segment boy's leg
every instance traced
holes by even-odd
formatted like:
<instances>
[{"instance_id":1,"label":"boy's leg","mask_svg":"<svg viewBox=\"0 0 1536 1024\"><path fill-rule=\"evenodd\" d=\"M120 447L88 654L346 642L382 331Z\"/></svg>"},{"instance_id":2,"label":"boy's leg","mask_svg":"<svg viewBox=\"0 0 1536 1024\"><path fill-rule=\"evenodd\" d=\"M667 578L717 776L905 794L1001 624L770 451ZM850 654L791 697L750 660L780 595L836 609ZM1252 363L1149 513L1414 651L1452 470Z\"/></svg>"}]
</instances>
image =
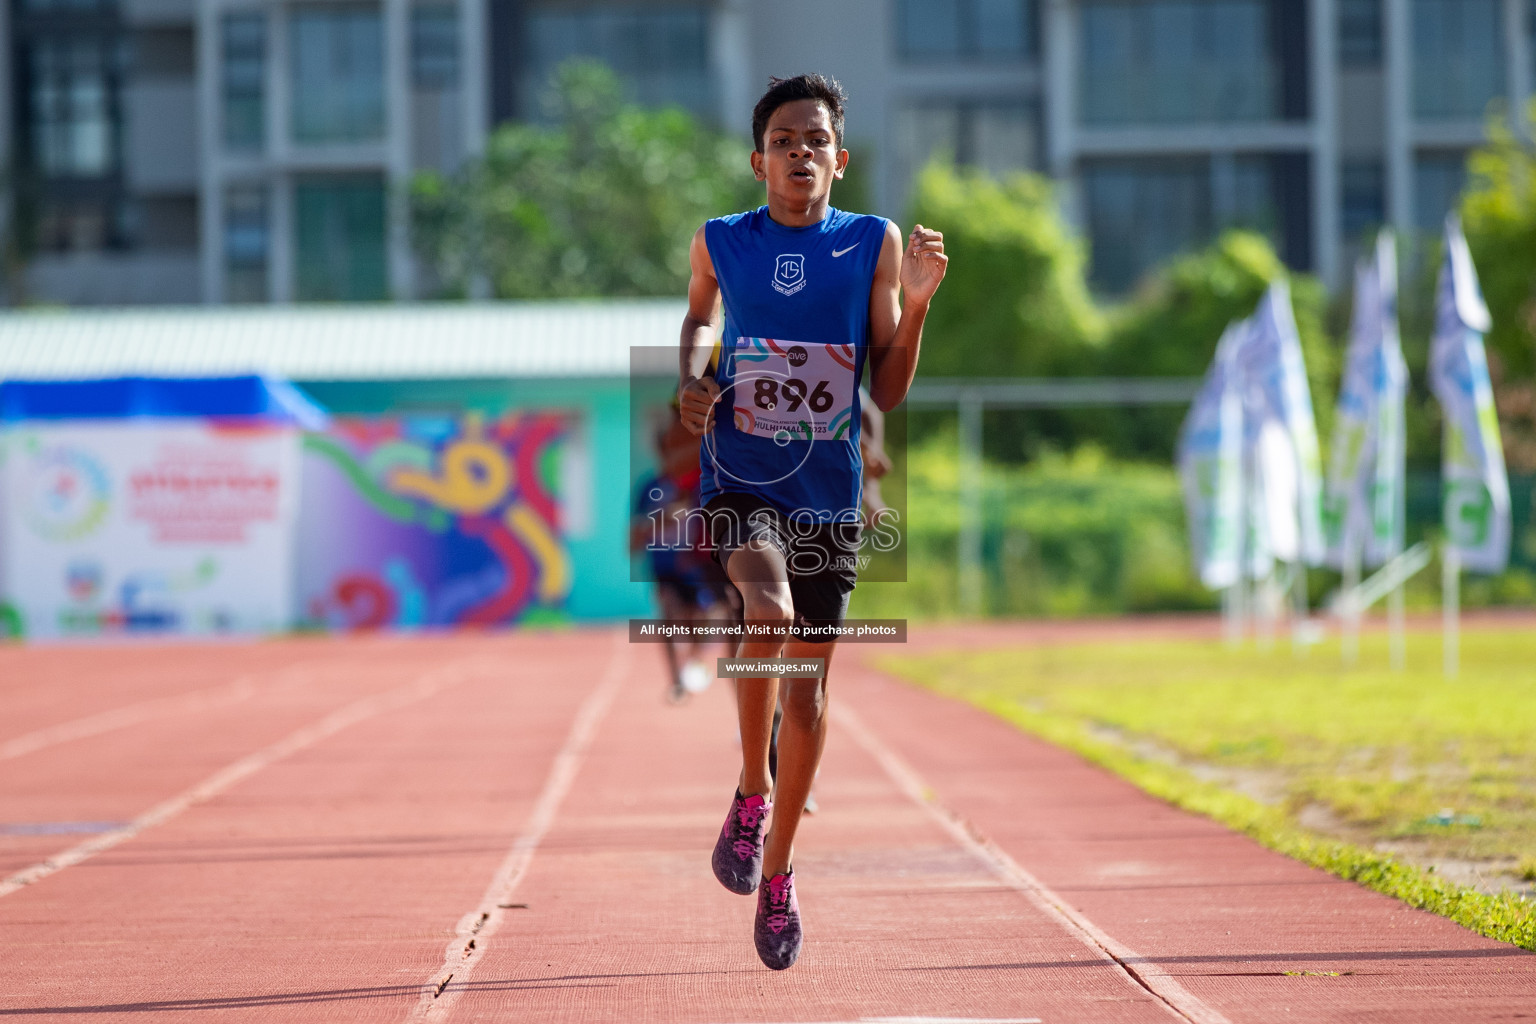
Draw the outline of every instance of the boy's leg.
<instances>
[{"instance_id":1,"label":"boy's leg","mask_svg":"<svg viewBox=\"0 0 1536 1024\"><path fill-rule=\"evenodd\" d=\"M772 788L768 757L773 711L776 703L777 678L739 678L736 689L743 762L736 795L710 859L717 880L729 890L746 896L760 886L763 845L772 805L768 798ZM743 597L747 623L771 627L768 633L744 637L738 654L742 658L775 658L783 651L785 635L792 621L792 603L782 553L766 538L758 536L732 551L727 558L727 570Z\"/></svg>"},{"instance_id":2,"label":"boy's leg","mask_svg":"<svg viewBox=\"0 0 1536 1024\"><path fill-rule=\"evenodd\" d=\"M774 545L756 537L730 554L725 568L743 599L743 618L747 623L776 627L786 633L793 619L793 608L784 556ZM768 795L773 785L768 759L778 682L775 678L739 678L736 687L743 762L738 788L743 796ZM737 659L778 658L785 648L784 632L774 636L744 636L736 651Z\"/></svg>"},{"instance_id":3,"label":"boy's leg","mask_svg":"<svg viewBox=\"0 0 1536 1024\"><path fill-rule=\"evenodd\" d=\"M820 678L785 679L781 684L783 715L779 733L776 782L774 794L774 813L765 844L763 867L763 878L787 872L792 864L794 838L824 750L827 730L827 678L825 674ZM792 640L786 645L784 658L824 658L829 668L835 643L814 643Z\"/></svg>"}]
</instances>

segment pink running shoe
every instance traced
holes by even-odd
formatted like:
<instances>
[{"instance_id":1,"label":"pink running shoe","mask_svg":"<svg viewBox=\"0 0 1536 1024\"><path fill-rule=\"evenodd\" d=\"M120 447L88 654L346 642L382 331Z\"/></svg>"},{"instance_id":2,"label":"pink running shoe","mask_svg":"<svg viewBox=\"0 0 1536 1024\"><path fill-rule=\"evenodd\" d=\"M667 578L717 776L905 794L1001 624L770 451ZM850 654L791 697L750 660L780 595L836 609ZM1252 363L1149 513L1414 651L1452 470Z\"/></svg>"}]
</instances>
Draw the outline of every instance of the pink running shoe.
<instances>
[{"instance_id":1,"label":"pink running shoe","mask_svg":"<svg viewBox=\"0 0 1536 1024\"><path fill-rule=\"evenodd\" d=\"M797 897L794 888L794 877L792 868L788 873L776 875L763 881L759 891L759 900L754 929L754 938L757 951L763 963L772 970L784 970L796 963L802 944L802 929Z\"/></svg>"},{"instance_id":2,"label":"pink running shoe","mask_svg":"<svg viewBox=\"0 0 1536 1024\"><path fill-rule=\"evenodd\" d=\"M744 799L738 790L713 852L712 865L715 876L729 891L748 896L758 887L761 876L764 841L772 804L759 794Z\"/></svg>"}]
</instances>

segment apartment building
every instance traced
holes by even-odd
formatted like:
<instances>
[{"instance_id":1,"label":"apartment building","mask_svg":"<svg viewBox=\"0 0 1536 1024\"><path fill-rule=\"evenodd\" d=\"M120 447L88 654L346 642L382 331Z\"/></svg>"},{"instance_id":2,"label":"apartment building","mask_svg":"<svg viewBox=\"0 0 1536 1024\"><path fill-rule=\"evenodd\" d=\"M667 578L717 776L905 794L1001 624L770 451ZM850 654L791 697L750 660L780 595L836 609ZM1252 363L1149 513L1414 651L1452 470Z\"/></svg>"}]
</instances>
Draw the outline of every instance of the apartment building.
<instances>
[{"instance_id":1,"label":"apartment building","mask_svg":"<svg viewBox=\"0 0 1536 1024\"><path fill-rule=\"evenodd\" d=\"M450 167L482 144L489 119L485 0L288 3L275 0L4 0L8 22L0 28L9 62L0 165L8 168L10 224L30 249L29 270L18 291L29 300L81 304L370 300L415 294L403 202L408 181L422 167Z\"/></svg>"},{"instance_id":2,"label":"apartment building","mask_svg":"<svg viewBox=\"0 0 1536 1024\"><path fill-rule=\"evenodd\" d=\"M1465 154L1484 137L1485 119L1496 104L1518 106L1533 94L1531 55L1536 34L1536 4L1528 0L1156 0L1140 3L1085 0L1049 3L1048 52L1071 57L1048 74L1050 150L1046 169L1072 184L1075 208L1095 247L1095 280L1112 289L1128 285L1147 262L1194 243L1228 223L1248 223L1269 231L1290 265L1315 271L1336 286L1368 228L1388 222L1402 231L1436 231L1462 186Z\"/></svg>"},{"instance_id":3,"label":"apartment building","mask_svg":"<svg viewBox=\"0 0 1536 1024\"><path fill-rule=\"evenodd\" d=\"M837 0L166 0L0 0L0 167L6 168L4 228L28 243L29 266L13 297L70 303L347 301L416 296L421 290L410 251L403 191L416 170L454 167L501 121L539 116L543 83L564 58L588 54L613 65L637 102L682 105L713 124L745 133L752 103L768 76L822 68L839 76L853 97L847 135L875 209L900 217L917 170L937 153L986 170L1037 169L1059 180L1068 211L1092 242L1095 286L1122 292L1152 263L1238 224L1267 231L1289 263L1338 283L1357 243L1376 223L1432 231L1461 187L1464 154L1481 140L1489 110L1521 104L1533 93L1536 0Z\"/></svg>"}]
</instances>

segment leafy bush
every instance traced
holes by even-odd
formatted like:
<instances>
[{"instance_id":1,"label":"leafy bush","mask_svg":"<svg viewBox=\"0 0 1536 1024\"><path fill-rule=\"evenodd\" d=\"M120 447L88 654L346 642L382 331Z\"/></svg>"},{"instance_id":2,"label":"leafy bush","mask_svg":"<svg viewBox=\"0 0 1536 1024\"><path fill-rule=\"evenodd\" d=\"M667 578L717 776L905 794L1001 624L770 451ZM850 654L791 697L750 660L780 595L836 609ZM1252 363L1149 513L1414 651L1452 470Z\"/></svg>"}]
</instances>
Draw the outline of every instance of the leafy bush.
<instances>
[{"instance_id":1,"label":"leafy bush","mask_svg":"<svg viewBox=\"0 0 1536 1024\"><path fill-rule=\"evenodd\" d=\"M1059 216L1051 184L1040 175L1015 174L1001 180L936 162L928 166L919 177L912 206L912 220L943 231L952 269L935 298L926 323L921 369L923 376L1049 376L1093 373L1103 322L1089 295L1084 274L1087 251Z\"/></svg>"},{"instance_id":2,"label":"leafy bush","mask_svg":"<svg viewBox=\"0 0 1536 1024\"><path fill-rule=\"evenodd\" d=\"M1069 456L1048 454L1026 467L987 464L983 469L982 546L985 571L984 612L989 615L1039 617L1213 608L1217 599L1203 589L1190 568L1181 495L1175 473L1166 466L1111 461L1098 449L1086 447ZM908 461L906 526L908 585L867 584L855 592L855 614L905 616L921 611L931 615L956 609L960 498L954 434L939 434L912 450Z\"/></svg>"},{"instance_id":3,"label":"leafy bush","mask_svg":"<svg viewBox=\"0 0 1536 1024\"><path fill-rule=\"evenodd\" d=\"M1098 447L1086 445L1067 455L1047 451L1026 466L989 462L983 465L982 556L984 571L983 615L999 617L1054 617L1216 609L1220 596L1203 588L1192 568L1182 496L1174 468L1164 464L1113 459ZM961 505L957 440L953 430L940 429L914 444L887 482L886 496L903 512L907 584L861 583L853 597L853 615L931 618L960 615L958 558ZM1536 538L1536 478L1512 476L1517 544L1511 569L1497 576L1465 575L1461 601L1468 608L1536 603ZM1434 473L1412 473L1409 480L1409 542L1438 537L1439 481ZM1412 579L1407 588L1408 607L1425 613L1439 607L1440 579L1438 561ZM1337 572L1311 569L1307 576L1310 607L1316 608L1340 584Z\"/></svg>"}]
</instances>

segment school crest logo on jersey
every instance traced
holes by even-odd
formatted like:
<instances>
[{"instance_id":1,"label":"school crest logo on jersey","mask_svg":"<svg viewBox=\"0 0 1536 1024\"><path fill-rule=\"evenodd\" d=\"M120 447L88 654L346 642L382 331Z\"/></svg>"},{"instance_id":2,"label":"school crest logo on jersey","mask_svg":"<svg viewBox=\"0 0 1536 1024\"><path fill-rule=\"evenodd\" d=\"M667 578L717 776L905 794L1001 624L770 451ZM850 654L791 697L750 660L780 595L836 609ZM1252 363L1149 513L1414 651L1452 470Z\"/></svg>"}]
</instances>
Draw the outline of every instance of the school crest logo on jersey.
<instances>
[{"instance_id":1,"label":"school crest logo on jersey","mask_svg":"<svg viewBox=\"0 0 1536 1024\"><path fill-rule=\"evenodd\" d=\"M794 295L806 285L803 254L783 254L778 256L772 281L773 288L785 296Z\"/></svg>"}]
</instances>

